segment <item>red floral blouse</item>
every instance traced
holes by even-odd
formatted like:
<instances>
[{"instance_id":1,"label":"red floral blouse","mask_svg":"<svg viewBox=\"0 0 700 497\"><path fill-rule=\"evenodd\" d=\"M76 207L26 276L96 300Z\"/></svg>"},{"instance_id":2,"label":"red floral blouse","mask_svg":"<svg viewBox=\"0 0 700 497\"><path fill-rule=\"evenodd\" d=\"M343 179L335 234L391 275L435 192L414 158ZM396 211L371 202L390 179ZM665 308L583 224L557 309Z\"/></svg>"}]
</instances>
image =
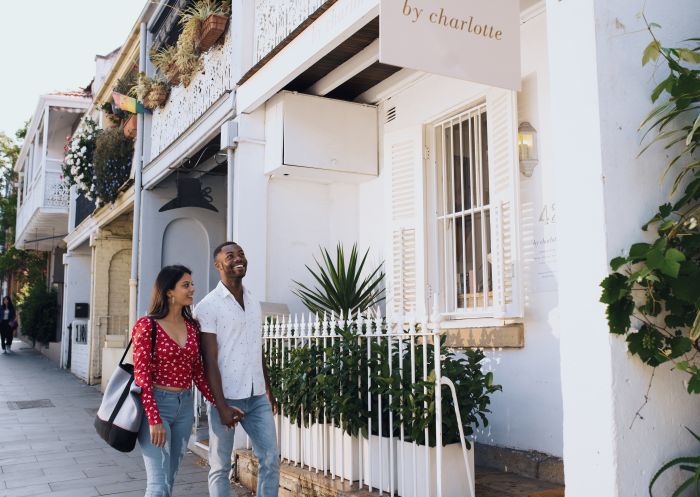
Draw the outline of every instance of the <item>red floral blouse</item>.
<instances>
[{"instance_id":1,"label":"red floral blouse","mask_svg":"<svg viewBox=\"0 0 700 497\"><path fill-rule=\"evenodd\" d=\"M156 321L156 328L155 361L152 361L151 348L152 325L150 317L142 317L136 323L132 332L135 382L141 387L141 400L150 426L162 423L153 393L153 384L185 389L191 388L193 380L197 387L208 401L214 402L213 396L205 378L203 365L199 349L199 333L195 325L191 321L186 321L187 335L185 347L181 347L176 341L172 339Z\"/></svg>"}]
</instances>

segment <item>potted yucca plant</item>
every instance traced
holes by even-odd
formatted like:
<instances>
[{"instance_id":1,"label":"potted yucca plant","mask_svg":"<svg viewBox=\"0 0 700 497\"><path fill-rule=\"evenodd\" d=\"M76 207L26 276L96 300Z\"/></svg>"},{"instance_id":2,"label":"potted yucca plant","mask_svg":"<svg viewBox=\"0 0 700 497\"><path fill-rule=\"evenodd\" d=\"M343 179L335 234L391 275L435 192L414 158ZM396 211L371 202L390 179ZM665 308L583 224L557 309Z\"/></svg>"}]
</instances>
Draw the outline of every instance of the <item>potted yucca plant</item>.
<instances>
[{"instance_id":1,"label":"potted yucca plant","mask_svg":"<svg viewBox=\"0 0 700 497\"><path fill-rule=\"evenodd\" d=\"M159 49L151 52L150 57L151 61L160 73L165 76L165 77L171 85L175 86L179 85L181 81L180 74L180 70L176 62L177 48L175 45L167 47L162 47Z\"/></svg>"},{"instance_id":2,"label":"potted yucca plant","mask_svg":"<svg viewBox=\"0 0 700 497\"><path fill-rule=\"evenodd\" d=\"M151 110L164 106L169 94L170 88L168 82L157 76L153 78L148 77L145 73L141 72L138 77L137 83L131 88L130 93L143 103L145 107Z\"/></svg>"}]
</instances>

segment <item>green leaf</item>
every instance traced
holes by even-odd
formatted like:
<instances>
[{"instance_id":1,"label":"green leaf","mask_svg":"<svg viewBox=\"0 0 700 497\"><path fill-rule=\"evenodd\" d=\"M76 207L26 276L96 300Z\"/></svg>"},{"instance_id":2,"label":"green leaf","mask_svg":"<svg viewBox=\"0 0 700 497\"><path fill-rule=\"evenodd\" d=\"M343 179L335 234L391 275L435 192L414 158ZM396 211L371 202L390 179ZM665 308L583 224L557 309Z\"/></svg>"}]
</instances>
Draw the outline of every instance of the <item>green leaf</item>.
<instances>
[{"instance_id":1,"label":"green leaf","mask_svg":"<svg viewBox=\"0 0 700 497\"><path fill-rule=\"evenodd\" d=\"M670 339L669 343L671 351L671 358L676 358L681 356L691 351L692 349L692 344L691 340L687 337L681 336L677 336Z\"/></svg>"},{"instance_id":2,"label":"green leaf","mask_svg":"<svg viewBox=\"0 0 700 497\"><path fill-rule=\"evenodd\" d=\"M688 134L686 140L686 146L688 146L692 143L693 137L695 133L700 127L700 114L699 114L694 122L690 132Z\"/></svg>"},{"instance_id":3,"label":"green leaf","mask_svg":"<svg viewBox=\"0 0 700 497\"><path fill-rule=\"evenodd\" d=\"M700 394L700 371L696 371L691 377L688 382L687 391L691 394Z\"/></svg>"},{"instance_id":4,"label":"green leaf","mask_svg":"<svg viewBox=\"0 0 700 497\"><path fill-rule=\"evenodd\" d=\"M616 271L627 262L627 258L622 256L614 258L610 261L610 265L613 271Z\"/></svg>"},{"instance_id":5,"label":"green leaf","mask_svg":"<svg viewBox=\"0 0 700 497\"><path fill-rule=\"evenodd\" d=\"M645 49L643 53L642 62L642 66L644 66L650 61L656 61L660 54L661 46L657 40L653 40Z\"/></svg>"},{"instance_id":6,"label":"green leaf","mask_svg":"<svg viewBox=\"0 0 700 497\"><path fill-rule=\"evenodd\" d=\"M676 48L676 52L679 58L684 61L688 62L692 64L700 64L700 54L692 50L684 48Z\"/></svg>"},{"instance_id":7,"label":"green leaf","mask_svg":"<svg viewBox=\"0 0 700 497\"><path fill-rule=\"evenodd\" d=\"M674 79L673 75L671 75L656 86L652 92L651 99L652 103L655 103L663 92L666 91L670 93L673 87Z\"/></svg>"},{"instance_id":8,"label":"green leaf","mask_svg":"<svg viewBox=\"0 0 700 497\"><path fill-rule=\"evenodd\" d=\"M654 367L668 360L662 353L664 342L664 336L655 328L648 325L643 325L638 332L627 335L628 350L633 354L638 355L642 361Z\"/></svg>"},{"instance_id":9,"label":"green leaf","mask_svg":"<svg viewBox=\"0 0 700 497\"><path fill-rule=\"evenodd\" d=\"M630 285L625 276L619 273L614 273L606 277L601 284L603 291L600 300L600 302L607 304L612 304L630 295Z\"/></svg>"},{"instance_id":10,"label":"green leaf","mask_svg":"<svg viewBox=\"0 0 700 497\"><path fill-rule=\"evenodd\" d=\"M631 297L628 296L624 298L608 305L606 312L610 332L614 334L625 334L629 329L631 325L631 320L630 318L634 309L634 303Z\"/></svg>"},{"instance_id":11,"label":"green leaf","mask_svg":"<svg viewBox=\"0 0 700 497\"><path fill-rule=\"evenodd\" d=\"M690 340L695 341L699 339L700 337L700 309L697 313L692 326L691 327L689 331L689 336Z\"/></svg>"},{"instance_id":12,"label":"green leaf","mask_svg":"<svg viewBox=\"0 0 700 497\"><path fill-rule=\"evenodd\" d=\"M651 248L651 245L648 243L636 243L631 246L629 254L629 258L633 261L639 261L645 259L647 254Z\"/></svg>"}]
</instances>

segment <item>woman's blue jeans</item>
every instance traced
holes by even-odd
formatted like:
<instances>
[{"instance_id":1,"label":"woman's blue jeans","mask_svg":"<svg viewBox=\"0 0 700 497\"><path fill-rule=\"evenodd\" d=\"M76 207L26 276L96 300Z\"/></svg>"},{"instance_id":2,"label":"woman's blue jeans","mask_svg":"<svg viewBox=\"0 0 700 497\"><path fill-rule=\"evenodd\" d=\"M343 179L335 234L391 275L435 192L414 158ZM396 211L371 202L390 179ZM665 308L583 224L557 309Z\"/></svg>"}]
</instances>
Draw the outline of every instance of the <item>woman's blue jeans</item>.
<instances>
[{"instance_id":1,"label":"woman's blue jeans","mask_svg":"<svg viewBox=\"0 0 700 497\"><path fill-rule=\"evenodd\" d=\"M154 388L154 395L163 424L166 431L166 447L160 448L152 445L150 439L150 429L145 414L143 418L138 437L142 451L147 475L147 485L145 497L171 497L173 489L174 480L181 461L186 451L188 441L191 434L194 420L193 397L191 390L185 390L181 392L172 392Z\"/></svg>"}]
</instances>

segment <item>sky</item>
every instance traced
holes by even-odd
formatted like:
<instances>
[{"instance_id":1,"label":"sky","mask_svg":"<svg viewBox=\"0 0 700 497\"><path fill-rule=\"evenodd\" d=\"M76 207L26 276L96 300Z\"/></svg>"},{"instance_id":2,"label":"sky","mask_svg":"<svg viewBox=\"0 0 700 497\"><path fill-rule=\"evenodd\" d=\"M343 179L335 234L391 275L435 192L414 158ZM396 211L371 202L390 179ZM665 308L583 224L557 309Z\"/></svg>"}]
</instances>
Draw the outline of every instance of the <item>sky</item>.
<instances>
[{"instance_id":1,"label":"sky","mask_svg":"<svg viewBox=\"0 0 700 497\"><path fill-rule=\"evenodd\" d=\"M118 47L126 40L145 4L147 0L15 0L3 2L0 20L0 94L3 103L0 107L0 131L12 136L34 112L39 95L58 90L69 90L87 86L94 76L95 68L95 56L106 54Z\"/></svg>"}]
</instances>

